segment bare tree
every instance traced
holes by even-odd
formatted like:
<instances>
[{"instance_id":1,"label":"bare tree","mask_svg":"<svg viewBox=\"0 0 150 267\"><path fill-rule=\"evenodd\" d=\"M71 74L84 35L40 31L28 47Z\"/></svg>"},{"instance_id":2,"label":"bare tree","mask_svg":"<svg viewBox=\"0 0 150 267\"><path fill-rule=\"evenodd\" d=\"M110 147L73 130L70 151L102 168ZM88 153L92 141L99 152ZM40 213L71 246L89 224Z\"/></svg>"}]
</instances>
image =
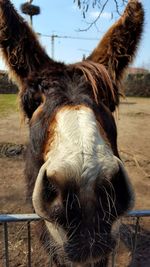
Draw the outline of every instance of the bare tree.
<instances>
[{"instance_id":1,"label":"bare tree","mask_svg":"<svg viewBox=\"0 0 150 267\"><path fill-rule=\"evenodd\" d=\"M96 23L100 17L101 15L104 11L107 5L110 5L108 4L113 3L115 5L115 9L118 14L120 14L120 8L126 4L127 4L128 1L126 0L74 0L74 3L76 3L78 7L81 11L84 19L85 17L86 19L86 14L88 13L89 9L93 8L94 9L98 9L99 11L99 13L95 19L91 22L85 30L91 29L90 28L94 25L96 25ZM113 11L112 13L112 18L113 16Z\"/></svg>"}]
</instances>

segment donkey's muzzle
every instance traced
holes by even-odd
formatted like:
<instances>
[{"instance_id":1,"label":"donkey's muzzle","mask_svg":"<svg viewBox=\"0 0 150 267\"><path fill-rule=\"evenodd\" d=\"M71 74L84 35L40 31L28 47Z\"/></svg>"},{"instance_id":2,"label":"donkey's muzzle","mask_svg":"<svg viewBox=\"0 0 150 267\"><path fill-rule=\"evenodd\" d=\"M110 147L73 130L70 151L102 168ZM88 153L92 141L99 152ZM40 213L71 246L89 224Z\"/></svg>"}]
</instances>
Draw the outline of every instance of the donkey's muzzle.
<instances>
[{"instance_id":1,"label":"donkey's muzzle","mask_svg":"<svg viewBox=\"0 0 150 267\"><path fill-rule=\"evenodd\" d=\"M76 236L75 239L70 240L64 247L66 255L69 260L69 261L77 263L95 263L99 261L106 256L115 248L116 242L113 237L109 234L98 234L92 237L88 231L87 233L79 235Z\"/></svg>"}]
</instances>

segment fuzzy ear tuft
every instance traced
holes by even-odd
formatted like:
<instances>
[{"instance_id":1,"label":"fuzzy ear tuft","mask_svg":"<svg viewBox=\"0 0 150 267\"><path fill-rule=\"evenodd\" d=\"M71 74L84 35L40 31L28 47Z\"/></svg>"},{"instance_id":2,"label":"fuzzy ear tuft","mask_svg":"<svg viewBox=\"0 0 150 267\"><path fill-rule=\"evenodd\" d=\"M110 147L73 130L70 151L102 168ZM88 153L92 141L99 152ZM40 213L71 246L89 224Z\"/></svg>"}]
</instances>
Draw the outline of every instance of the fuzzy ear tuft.
<instances>
[{"instance_id":1,"label":"fuzzy ear tuft","mask_svg":"<svg viewBox=\"0 0 150 267\"><path fill-rule=\"evenodd\" d=\"M141 37L143 28L144 20L144 11L141 3L137 0L130 0L123 14L119 20L112 26L104 36L96 48L88 58L89 60L105 65L111 77L114 81L116 83L120 81L122 77L124 71L128 65L132 60L134 56Z\"/></svg>"},{"instance_id":2,"label":"fuzzy ear tuft","mask_svg":"<svg viewBox=\"0 0 150 267\"><path fill-rule=\"evenodd\" d=\"M0 3L0 46L3 58L5 62L9 69L9 75L11 79L15 81L21 90L24 84L24 80L28 78L33 72L39 72L46 66L53 63L53 60L50 59L43 48L41 46L36 35L31 28L23 19L17 12L9 0L1 0Z\"/></svg>"}]
</instances>

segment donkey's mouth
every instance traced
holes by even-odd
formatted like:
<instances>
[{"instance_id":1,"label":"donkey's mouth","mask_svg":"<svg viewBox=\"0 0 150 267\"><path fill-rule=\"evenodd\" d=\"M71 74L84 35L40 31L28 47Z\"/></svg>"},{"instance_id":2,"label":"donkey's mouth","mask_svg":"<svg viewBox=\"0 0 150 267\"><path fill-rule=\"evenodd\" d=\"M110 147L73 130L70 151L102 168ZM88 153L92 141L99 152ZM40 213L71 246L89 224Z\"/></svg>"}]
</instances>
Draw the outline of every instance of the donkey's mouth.
<instances>
[{"instance_id":1,"label":"donkey's mouth","mask_svg":"<svg viewBox=\"0 0 150 267\"><path fill-rule=\"evenodd\" d=\"M64 245L64 250L66 254L69 261L73 263L85 264L96 263L98 262L107 255L115 249L116 243L115 239L110 235L112 234L108 234L104 233L106 234L101 234L101 236L95 240L84 240L84 236L83 238L81 235L79 240L76 240L78 239L70 241Z\"/></svg>"}]
</instances>

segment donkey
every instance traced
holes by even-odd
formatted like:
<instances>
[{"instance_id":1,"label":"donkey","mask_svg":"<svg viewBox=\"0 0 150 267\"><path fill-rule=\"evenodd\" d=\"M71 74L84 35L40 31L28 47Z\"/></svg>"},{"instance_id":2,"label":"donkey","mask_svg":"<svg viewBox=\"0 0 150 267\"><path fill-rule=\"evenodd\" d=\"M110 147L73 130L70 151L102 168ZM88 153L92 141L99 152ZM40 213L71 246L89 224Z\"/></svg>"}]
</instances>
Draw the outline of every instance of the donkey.
<instances>
[{"instance_id":1,"label":"donkey","mask_svg":"<svg viewBox=\"0 0 150 267\"><path fill-rule=\"evenodd\" d=\"M2 56L8 67L10 77L19 87L19 96L22 109L29 122L29 143L27 151L25 172L27 181L28 196L32 201L34 210L43 220L42 226L38 230L46 249L51 251L53 263L57 266L67 266L71 264L75 266L87 266L92 265L101 267L108 265L108 257L114 248L116 243L112 228L114 222L129 209L133 206L133 191L127 173L119 156L117 145L117 131L113 113L119 104L120 86L124 71L133 58L142 33L144 17L144 13L142 5L139 1L133 0L129 2L122 16L108 31L93 52L84 60L78 63L67 65L61 62L57 62L50 58L40 44L36 35L29 26L17 12L9 0L0 0L0 43Z\"/></svg>"}]
</instances>

